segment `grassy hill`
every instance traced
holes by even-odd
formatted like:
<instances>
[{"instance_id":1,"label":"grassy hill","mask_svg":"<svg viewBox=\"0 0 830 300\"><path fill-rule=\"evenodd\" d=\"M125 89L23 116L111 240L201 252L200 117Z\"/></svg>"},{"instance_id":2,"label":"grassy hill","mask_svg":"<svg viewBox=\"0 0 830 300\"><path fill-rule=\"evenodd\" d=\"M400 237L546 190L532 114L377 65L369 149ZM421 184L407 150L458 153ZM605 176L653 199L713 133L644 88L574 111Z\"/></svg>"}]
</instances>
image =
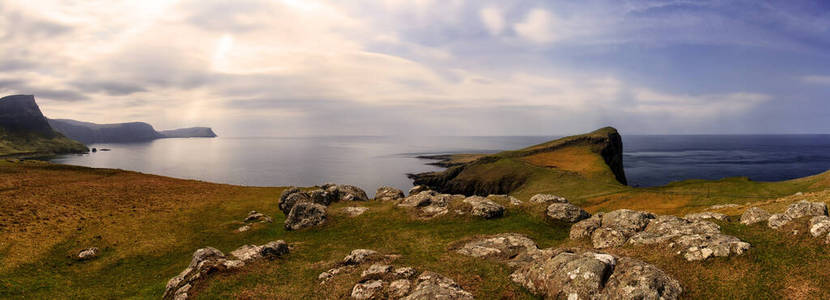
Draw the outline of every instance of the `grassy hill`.
<instances>
[{"instance_id":1,"label":"grassy hill","mask_svg":"<svg viewBox=\"0 0 830 300\"><path fill-rule=\"evenodd\" d=\"M76 141L69 139L58 133L53 136L45 136L35 133L26 134L14 133L10 133L0 127L0 157L26 157L49 156L61 153L84 153L89 150L86 146Z\"/></svg>"},{"instance_id":2,"label":"grassy hill","mask_svg":"<svg viewBox=\"0 0 830 300\"><path fill-rule=\"evenodd\" d=\"M568 240L568 226L548 222L543 216L543 207L526 203L518 207L510 207L503 218L488 220L450 214L431 220L421 220L390 202L336 203L329 208L329 221L322 227L293 232L282 229L285 217L276 204L283 187L243 187L169 178L118 170L85 168L29 161L0 163L0 269L0 298L160 298L167 281L187 266L194 249L212 245L226 253L244 244L260 244L281 238L294 246L290 254L279 260L258 262L238 272L224 273L196 287L196 298L284 299L289 298L331 299L347 296L356 278L348 277L329 285L321 286L316 276L355 248L367 248L401 256L395 264L409 265L446 274L480 299L535 299L527 291L509 281L510 269L501 264L458 255L449 250L454 242L477 235L516 232L528 235L542 247L587 245L585 241ZM507 174L524 179L510 193L524 201L537 192L549 192L562 195L591 212L628 208L678 215L701 211L715 204L732 203L758 205L777 211L800 198L830 202L830 173L782 182L754 182L741 177L714 181L690 180L653 188L631 188L620 183L596 145L565 140L502 153L468 163L477 165L456 175L483 182L497 182ZM817 299L830 297L830 251L821 239L771 230L763 224L745 226L732 222L718 222L724 231L754 245L745 255L691 263L656 247L625 246L608 252L633 256L657 265L683 284L686 299L753 299ZM259 224L248 232L233 232L251 209L274 216L274 223ZM83 262L74 261L68 255L91 245L102 249L101 258ZM368 206L370 211L353 219L339 210L350 205ZM734 216L743 212L744 206L719 210Z\"/></svg>"}]
</instances>

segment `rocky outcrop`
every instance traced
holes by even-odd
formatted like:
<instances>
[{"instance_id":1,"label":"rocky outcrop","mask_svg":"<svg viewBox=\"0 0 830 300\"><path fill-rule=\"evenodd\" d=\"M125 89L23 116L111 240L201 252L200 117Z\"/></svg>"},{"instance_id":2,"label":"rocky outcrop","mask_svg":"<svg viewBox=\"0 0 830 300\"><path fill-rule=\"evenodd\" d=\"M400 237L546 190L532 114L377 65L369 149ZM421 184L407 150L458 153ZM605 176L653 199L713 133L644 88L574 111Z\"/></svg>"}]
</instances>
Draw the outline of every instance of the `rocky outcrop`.
<instances>
[{"instance_id":1,"label":"rocky outcrop","mask_svg":"<svg viewBox=\"0 0 830 300\"><path fill-rule=\"evenodd\" d=\"M245 232L249 230L257 223L269 223L274 222L272 218L262 213L255 211L250 211L247 216L243 221L245 224L236 230L238 232Z\"/></svg>"},{"instance_id":2,"label":"rocky outcrop","mask_svg":"<svg viewBox=\"0 0 830 300\"><path fill-rule=\"evenodd\" d=\"M344 212L351 217L355 217L360 215L366 212L370 208L366 207L345 207L341 209L344 211L342 212Z\"/></svg>"},{"instance_id":3,"label":"rocky outcrop","mask_svg":"<svg viewBox=\"0 0 830 300\"><path fill-rule=\"evenodd\" d=\"M424 191L415 195L411 195L403 200L397 205L400 207L407 207L415 209L417 216L428 219L444 215L448 213L450 203L456 201L461 201L466 198L462 195L454 195L442 194L432 191Z\"/></svg>"},{"instance_id":4,"label":"rocky outcrop","mask_svg":"<svg viewBox=\"0 0 830 300\"><path fill-rule=\"evenodd\" d=\"M694 221L667 215L656 216L650 213L623 209L614 211L581 221L572 226L570 234L571 239L581 239L590 237L594 248L600 249L612 247L619 247L628 243L638 245L665 245L689 261L704 260L711 257L722 256L740 255L749 249L750 245L733 236L721 234L719 225L705 220L698 220Z\"/></svg>"},{"instance_id":5,"label":"rocky outcrop","mask_svg":"<svg viewBox=\"0 0 830 300\"><path fill-rule=\"evenodd\" d=\"M413 195L419 194L421 192L430 190L429 189L429 188L425 186L420 185L416 185L409 190L408 193L410 196Z\"/></svg>"},{"instance_id":6,"label":"rocky outcrop","mask_svg":"<svg viewBox=\"0 0 830 300\"><path fill-rule=\"evenodd\" d=\"M216 136L212 129L205 127L198 127L169 130L160 132L155 130L152 125L144 122L135 122L104 124L99 124L66 119L49 119L48 122L55 130L72 139L80 141L86 144L99 143L110 143L141 142L164 138L214 137Z\"/></svg>"},{"instance_id":7,"label":"rocky outcrop","mask_svg":"<svg viewBox=\"0 0 830 300\"><path fill-rule=\"evenodd\" d=\"M745 225L749 225L761 222L766 221L770 218L770 214L766 210L756 207L751 207L745 211L742 215L740 219L740 223Z\"/></svg>"},{"instance_id":8,"label":"rocky outcrop","mask_svg":"<svg viewBox=\"0 0 830 300\"><path fill-rule=\"evenodd\" d=\"M529 238L523 235L514 233L505 233L477 238L464 243L455 250L458 254L479 258L493 259L499 261L505 262L512 266L530 262L536 255L540 254L540 250L535 242Z\"/></svg>"},{"instance_id":9,"label":"rocky outcrop","mask_svg":"<svg viewBox=\"0 0 830 300\"><path fill-rule=\"evenodd\" d=\"M393 201L401 199L405 197L403 192L399 189L392 187L386 186L378 188L375 194L375 200L386 201Z\"/></svg>"},{"instance_id":10,"label":"rocky outcrop","mask_svg":"<svg viewBox=\"0 0 830 300\"><path fill-rule=\"evenodd\" d=\"M771 215L762 209L755 207L746 210L742 216L741 223L747 225L767 221L767 226L773 229L780 230L789 224L796 222L803 225L803 218L811 217L807 223L807 230L813 238L819 238L824 237L825 244L830 244L830 217L828 213L827 205L823 202L811 202L802 200L789 205L783 213L777 213ZM793 230L793 234L797 234L799 230Z\"/></svg>"},{"instance_id":11,"label":"rocky outcrop","mask_svg":"<svg viewBox=\"0 0 830 300\"><path fill-rule=\"evenodd\" d=\"M192 127L188 128L182 128L178 129L158 131L160 135L166 138L212 138L217 136L213 130L209 127Z\"/></svg>"},{"instance_id":12,"label":"rocky outcrop","mask_svg":"<svg viewBox=\"0 0 830 300\"><path fill-rule=\"evenodd\" d=\"M321 225L327 220L327 209L324 205L308 202L300 202L293 206L285 221L284 229L289 230L298 230Z\"/></svg>"},{"instance_id":13,"label":"rocky outcrop","mask_svg":"<svg viewBox=\"0 0 830 300\"><path fill-rule=\"evenodd\" d=\"M546 203L550 202L557 203L569 203L567 199L563 197L550 194L537 194L533 196L528 200L532 203Z\"/></svg>"},{"instance_id":14,"label":"rocky outcrop","mask_svg":"<svg viewBox=\"0 0 830 300\"><path fill-rule=\"evenodd\" d=\"M776 229L780 229L794 220L805 217L810 217L827 216L828 212L826 204L822 202L799 201L795 203L790 204L784 212L770 215L767 221L770 228Z\"/></svg>"},{"instance_id":15,"label":"rocky outcrop","mask_svg":"<svg viewBox=\"0 0 830 300\"><path fill-rule=\"evenodd\" d=\"M550 219L554 221L559 222L574 223L590 217L591 215L581 208L572 204L568 203L553 203L548 206L546 210L546 216Z\"/></svg>"},{"instance_id":16,"label":"rocky outcrop","mask_svg":"<svg viewBox=\"0 0 830 300\"><path fill-rule=\"evenodd\" d=\"M97 258L100 252L98 248L96 247L90 247L92 248L87 248L79 251L75 256L75 259L81 261L89 260Z\"/></svg>"},{"instance_id":17,"label":"rocky outcrop","mask_svg":"<svg viewBox=\"0 0 830 300\"><path fill-rule=\"evenodd\" d=\"M283 240L270 242L261 246L245 245L231 252L232 258L227 257L220 251L211 247L206 247L195 251L191 261L187 268L178 275L169 280L163 295L163 299L172 299L181 300L188 299L190 289L201 280L205 280L210 275L220 272L242 268L248 262L255 260L264 258L273 259L280 257L288 253L289 249L287 245Z\"/></svg>"},{"instance_id":18,"label":"rocky outcrop","mask_svg":"<svg viewBox=\"0 0 830 300\"><path fill-rule=\"evenodd\" d=\"M475 216L481 217L487 219L497 218L503 216L505 211L504 206L493 201L480 196L472 196L464 199L463 202L469 205L470 213Z\"/></svg>"},{"instance_id":19,"label":"rocky outcrop","mask_svg":"<svg viewBox=\"0 0 830 300\"><path fill-rule=\"evenodd\" d=\"M336 185L336 198L340 201L370 201L365 191L355 186L349 185ZM324 185L323 188L326 189L330 189L332 185Z\"/></svg>"},{"instance_id":20,"label":"rocky outcrop","mask_svg":"<svg viewBox=\"0 0 830 300\"><path fill-rule=\"evenodd\" d=\"M699 213L687 214L683 218L687 220L694 221L709 220L709 219L727 222L729 220L727 215L721 213L711 212L703 212Z\"/></svg>"}]
</instances>

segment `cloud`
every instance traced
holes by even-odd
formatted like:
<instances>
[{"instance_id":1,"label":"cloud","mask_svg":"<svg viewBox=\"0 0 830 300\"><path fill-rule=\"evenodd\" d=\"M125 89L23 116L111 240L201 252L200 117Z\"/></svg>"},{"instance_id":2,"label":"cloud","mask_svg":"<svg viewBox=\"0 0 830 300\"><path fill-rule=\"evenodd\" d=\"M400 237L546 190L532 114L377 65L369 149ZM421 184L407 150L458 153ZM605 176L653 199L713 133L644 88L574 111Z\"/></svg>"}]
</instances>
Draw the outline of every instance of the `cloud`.
<instances>
[{"instance_id":1,"label":"cloud","mask_svg":"<svg viewBox=\"0 0 830 300\"><path fill-rule=\"evenodd\" d=\"M481 20L488 30L492 35L499 35L503 30L505 26L505 21L502 12L497 8L492 6L483 8L480 12L480 16Z\"/></svg>"},{"instance_id":2,"label":"cloud","mask_svg":"<svg viewBox=\"0 0 830 300\"><path fill-rule=\"evenodd\" d=\"M555 17L549 12L543 9L534 9L529 12L524 20L513 25L514 29L518 35L533 42L540 43L547 43L552 41L557 38L554 29L556 25Z\"/></svg>"},{"instance_id":3,"label":"cloud","mask_svg":"<svg viewBox=\"0 0 830 300\"><path fill-rule=\"evenodd\" d=\"M808 75L810 76L805 76L801 77L801 80L806 83L812 84L825 85L830 85L830 76L816 75Z\"/></svg>"}]
</instances>

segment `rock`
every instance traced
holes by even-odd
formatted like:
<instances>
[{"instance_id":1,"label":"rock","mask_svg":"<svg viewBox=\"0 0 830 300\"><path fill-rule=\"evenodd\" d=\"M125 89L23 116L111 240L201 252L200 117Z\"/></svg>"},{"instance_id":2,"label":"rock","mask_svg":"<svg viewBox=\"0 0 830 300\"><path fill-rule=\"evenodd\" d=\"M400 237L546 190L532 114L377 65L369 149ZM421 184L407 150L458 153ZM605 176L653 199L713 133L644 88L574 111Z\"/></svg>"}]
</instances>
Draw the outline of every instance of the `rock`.
<instances>
[{"instance_id":1,"label":"rock","mask_svg":"<svg viewBox=\"0 0 830 300\"><path fill-rule=\"evenodd\" d=\"M406 198L397 205L401 207L413 207L417 209L418 216L424 218L434 218L445 214L449 211L447 207L452 201L464 199L464 195L456 195L440 194L433 191L424 191L414 195L412 195Z\"/></svg>"},{"instance_id":2,"label":"rock","mask_svg":"<svg viewBox=\"0 0 830 300\"><path fill-rule=\"evenodd\" d=\"M679 253L688 261L697 261L704 260L713 256L720 257L724 257L732 255L740 255L744 253L750 248L750 244L742 241L736 237L717 233L719 234L702 234L682 235L673 240L675 244L672 248L680 248Z\"/></svg>"},{"instance_id":3,"label":"rock","mask_svg":"<svg viewBox=\"0 0 830 300\"><path fill-rule=\"evenodd\" d=\"M500 204L503 203L509 203L510 205L517 206L522 204L523 202L520 200L512 196L506 195L489 195L485 198Z\"/></svg>"},{"instance_id":4,"label":"rock","mask_svg":"<svg viewBox=\"0 0 830 300\"><path fill-rule=\"evenodd\" d=\"M345 265L355 265L360 264L380 255L377 251L366 249L356 249L351 251L349 255L344 258L343 263Z\"/></svg>"},{"instance_id":5,"label":"rock","mask_svg":"<svg viewBox=\"0 0 830 300\"><path fill-rule=\"evenodd\" d=\"M272 219L264 214L260 213L256 211L250 211L248 215L245 219L244 222L252 222L256 221L263 222L267 222L269 223L273 221Z\"/></svg>"},{"instance_id":6,"label":"rock","mask_svg":"<svg viewBox=\"0 0 830 300\"><path fill-rule=\"evenodd\" d=\"M355 217L360 215L370 209L367 207L344 207L342 210L351 217Z\"/></svg>"},{"instance_id":7,"label":"rock","mask_svg":"<svg viewBox=\"0 0 830 300\"><path fill-rule=\"evenodd\" d=\"M399 267L401 268L396 268L393 272L392 276L396 279L410 279L415 276L417 272L414 268L408 267Z\"/></svg>"},{"instance_id":8,"label":"rock","mask_svg":"<svg viewBox=\"0 0 830 300\"><path fill-rule=\"evenodd\" d=\"M365 191L355 186L349 185L337 185L337 195L340 201L370 201Z\"/></svg>"},{"instance_id":9,"label":"rock","mask_svg":"<svg viewBox=\"0 0 830 300\"><path fill-rule=\"evenodd\" d=\"M247 225L244 225L240 227L235 231L239 232L245 232L251 229L251 226L246 224Z\"/></svg>"},{"instance_id":10,"label":"rock","mask_svg":"<svg viewBox=\"0 0 830 300\"><path fill-rule=\"evenodd\" d=\"M562 203L568 203L568 200L566 198L554 195L548 194L537 194L533 196L528 200L532 203L545 203L549 202Z\"/></svg>"},{"instance_id":11,"label":"rock","mask_svg":"<svg viewBox=\"0 0 830 300\"><path fill-rule=\"evenodd\" d=\"M336 267L322 273L318 275L318 280L321 280L321 284L325 283L336 275L340 274L347 267Z\"/></svg>"},{"instance_id":12,"label":"rock","mask_svg":"<svg viewBox=\"0 0 830 300\"><path fill-rule=\"evenodd\" d=\"M471 207L471 215L478 216L487 219L497 218L503 216L505 209L503 206L491 200L489 200L479 196L472 196L463 200L463 202L469 204Z\"/></svg>"},{"instance_id":13,"label":"rock","mask_svg":"<svg viewBox=\"0 0 830 300\"><path fill-rule=\"evenodd\" d=\"M597 229L592 233L591 238L592 244L594 248L599 249L607 248L612 247L618 247L622 246L627 242L627 238L624 232L619 230L615 227L602 227Z\"/></svg>"},{"instance_id":14,"label":"rock","mask_svg":"<svg viewBox=\"0 0 830 300\"><path fill-rule=\"evenodd\" d=\"M297 191L289 194L284 197L286 198L281 197L281 200L279 204L279 209L286 215L288 215L292 209L297 203L310 202L311 200L310 196L306 193Z\"/></svg>"},{"instance_id":15,"label":"rock","mask_svg":"<svg viewBox=\"0 0 830 300\"><path fill-rule=\"evenodd\" d=\"M87 248L80 251L78 253L75 258L80 261L90 260L98 257L100 250L96 247L90 247L92 248Z\"/></svg>"},{"instance_id":16,"label":"rock","mask_svg":"<svg viewBox=\"0 0 830 300\"><path fill-rule=\"evenodd\" d=\"M756 207L751 207L744 212L741 217L740 222L741 224L749 225L761 222L766 221L770 218L770 214L766 210Z\"/></svg>"},{"instance_id":17,"label":"rock","mask_svg":"<svg viewBox=\"0 0 830 300\"><path fill-rule=\"evenodd\" d=\"M420 207L427 206L432 204L432 197L438 195L435 191L423 191L422 192L415 194L405 198L398 206L413 207Z\"/></svg>"},{"instance_id":18,"label":"rock","mask_svg":"<svg viewBox=\"0 0 830 300\"><path fill-rule=\"evenodd\" d=\"M320 225L326 221L327 215L327 211L325 206L319 204L308 202L301 202L294 205L285 221L285 225L284 226L286 230L297 230Z\"/></svg>"},{"instance_id":19,"label":"rock","mask_svg":"<svg viewBox=\"0 0 830 300\"><path fill-rule=\"evenodd\" d=\"M574 223L584 219L588 219L591 215L584 210L579 207L569 203L553 203L547 207L546 214L549 218L555 221L561 222Z\"/></svg>"},{"instance_id":20,"label":"rock","mask_svg":"<svg viewBox=\"0 0 830 300\"><path fill-rule=\"evenodd\" d=\"M227 269L227 260L222 252L212 247L206 247L195 251L191 262L187 268L178 275L169 280L163 295L163 299L187 299L189 290L196 280L202 279L209 274Z\"/></svg>"},{"instance_id":21,"label":"rock","mask_svg":"<svg viewBox=\"0 0 830 300\"><path fill-rule=\"evenodd\" d=\"M810 219L809 224L809 230L812 236L815 237L826 235L830 232L830 217L826 216L817 216Z\"/></svg>"},{"instance_id":22,"label":"rock","mask_svg":"<svg viewBox=\"0 0 830 300\"><path fill-rule=\"evenodd\" d=\"M600 212L589 218L578 222L572 225L570 231L569 235L570 239L578 240L579 239L590 238L595 230L601 227L601 220L603 215L604 214Z\"/></svg>"},{"instance_id":23,"label":"rock","mask_svg":"<svg viewBox=\"0 0 830 300\"><path fill-rule=\"evenodd\" d=\"M785 214L774 214L769 217L768 221L768 225L769 227L774 229L778 229L789 223L792 219L787 215Z\"/></svg>"},{"instance_id":24,"label":"rock","mask_svg":"<svg viewBox=\"0 0 830 300\"><path fill-rule=\"evenodd\" d=\"M329 191L322 189L317 189L309 192L309 198L311 202L327 206L336 201L338 196Z\"/></svg>"},{"instance_id":25,"label":"rock","mask_svg":"<svg viewBox=\"0 0 830 300\"><path fill-rule=\"evenodd\" d=\"M488 258L506 261L510 261L512 264L516 264L526 262L540 251L534 241L521 234L511 233L505 233L481 238L470 241L455 251L460 254L480 258Z\"/></svg>"},{"instance_id":26,"label":"rock","mask_svg":"<svg viewBox=\"0 0 830 300\"><path fill-rule=\"evenodd\" d=\"M614 299L679 299L683 291L680 283L658 268L647 263L634 259L623 257L619 259L613 272L606 283L603 293Z\"/></svg>"},{"instance_id":27,"label":"rock","mask_svg":"<svg viewBox=\"0 0 830 300\"><path fill-rule=\"evenodd\" d=\"M383 290L383 281L379 280L371 280L365 282L356 284L352 290L351 297L354 299L372 299L379 298L382 290Z\"/></svg>"},{"instance_id":28,"label":"rock","mask_svg":"<svg viewBox=\"0 0 830 300\"><path fill-rule=\"evenodd\" d=\"M248 262L257 259L261 258L260 251L260 247L253 245L243 245L235 250L230 252L230 254L244 262Z\"/></svg>"},{"instance_id":29,"label":"rock","mask_svg":"<svg viewBox=\"0 0 830 300\"><path fill-rule=\"evenodd\" d=\"M734 204L721 204L717 205L713 205L708 208L712 210L717 210L727 208L736 208L741 206L742 205Z\"/></svg>"},{"instance_id":30,"label":"rock","mask_svg":"<svg viewBox=\"0 0 830 300\"><path fill-rule=\"evenodd\" d=\"M700 212L702 213L698 213L688 214L682 218L692 221L697 221L710 219L714 219L720 221L728 221L728 217L724 214L712 212Z\"/></svg>"},{"instance_id":31,"label":"rock","mask_svg":"<svg viewBox=\"0 0 830 300\"><path fill-rule=\"evenodd\" d=\"M361 277L361 281L383 279L392 273L394 269L391 265L377 264L372 264L369 268L362 272Z\"/></svg>"},{"instance_id":32,"label":"rock","mask_svg":"<svg viewBox=\"0 0 830 300\"><path fill-rule=\"evenodd\" d=\"M437 273L429 271L425 271L416 279L416 285L410 294L403 298L408 300L421 299L474 299L472 295L469 292L465 291L451 279Z\"/></svg>"},{"instance_id":33,"label":"rock","mask_svg":"<svg viewBox=\"0 0 830 300\"><path fill-rule=\"evenodd\" d=\"M260 256L264 258L273 260L282 256L289 253L289 246L285 241L281 240L273 241L261 246L259 250Z\"/></svg>"},{"instance_id":34,"label":"rock","mask_svg":"<svg viewBox=\"0 0 830 300\"><path fill-rule=\"evenodd\" d=\"M392 187L387 186L383 186L378 188L375 195L375 200L386 201L391 201L398 200L404 198L404 193L399 189Z\"/></svg>"},{"instance_id":35,"label":"rock","mask_svg":"<svg viewBox=\"0 0 830 300\"><path fill-rule=\"evenodd\" d=\"M784 214L791 219L795 219L803 217L812 216L828 216L828 210L826 204L822 202L810 202L802 200L802 201L797 202L790 205L788 207Z\"/></svg>"},{"instance_id":36,"label":"rock","mask_svg":"<svg viewBox=\"0 0 830 300\"><path fill-rule=\"evenodd\" d=\"M411 286L411 282L407 279L400 279L391 282L388 287L388 293L390 297L396 299L404 296L410 292Z\"/></svg>"},{"instance_id":37,"label":"rock","mask_svg":"<svg viewBox=\"0 0 830 300\"><path fill-rule=\"evenodd\" d=\"M655 218L655 216L648 212L636 211L625 209L620 209L604 214L602 218L602 227L613 227L628 236L636 232L641 231L647 226L650 220Z\"/></svg>"},{"instance_id":38,"label":"rock","mask_svg":"<svg viewBox=\"0 0 830 300\"><path fill-rule=\"evenodd\" d=\"M428 191L429 189L428 187L420 185L416 185L410 189L408 194L411 196L411 195L415 195L425 191Z\"/></svg>"}]
</instances>

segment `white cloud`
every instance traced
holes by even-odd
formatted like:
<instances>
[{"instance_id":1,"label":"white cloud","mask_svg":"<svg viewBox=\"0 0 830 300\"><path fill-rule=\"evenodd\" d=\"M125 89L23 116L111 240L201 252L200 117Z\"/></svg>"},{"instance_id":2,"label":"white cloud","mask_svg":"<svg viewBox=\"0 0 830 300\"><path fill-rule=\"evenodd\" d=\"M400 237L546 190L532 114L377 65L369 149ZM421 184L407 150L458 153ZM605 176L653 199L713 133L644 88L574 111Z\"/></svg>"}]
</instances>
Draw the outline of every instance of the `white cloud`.
<instances>
[{"instance_id":1,"label":"white cloud","mask_svg":"<svg viewBox=\"0 0 830 300\"><path fill-rule=\"evenodd\" d=\"M555 31L556 21L555 17L551 13L544 9L537 8L530 11L522 22L516 23L513 27L518 35L524 38L537 43L546 43L554 41L557 37Z\"/></svg>"},{"instance_id":2,"label":"white cloud","mask_svg":"<svg viewBox=\"0 0 830 300\"><path fill-rule=\"evenodd\" d=\"M492 35L499 35L503 31L505 24L503 13L499 8L493 7L492 6L481 9L479 15L481 20L485 26Z\"/></svg>"},{"instance_id":3,"label":"white cloud","mask_svg":"<svg viewBox=\"0 0 830 300\"><path fill-rule=\"evenodd\" d=\"M816 75L811 75L807 76L803 76L801 79L803 82L811 84L830 85L830 76Z\"/></svg>"}]
</instances>

